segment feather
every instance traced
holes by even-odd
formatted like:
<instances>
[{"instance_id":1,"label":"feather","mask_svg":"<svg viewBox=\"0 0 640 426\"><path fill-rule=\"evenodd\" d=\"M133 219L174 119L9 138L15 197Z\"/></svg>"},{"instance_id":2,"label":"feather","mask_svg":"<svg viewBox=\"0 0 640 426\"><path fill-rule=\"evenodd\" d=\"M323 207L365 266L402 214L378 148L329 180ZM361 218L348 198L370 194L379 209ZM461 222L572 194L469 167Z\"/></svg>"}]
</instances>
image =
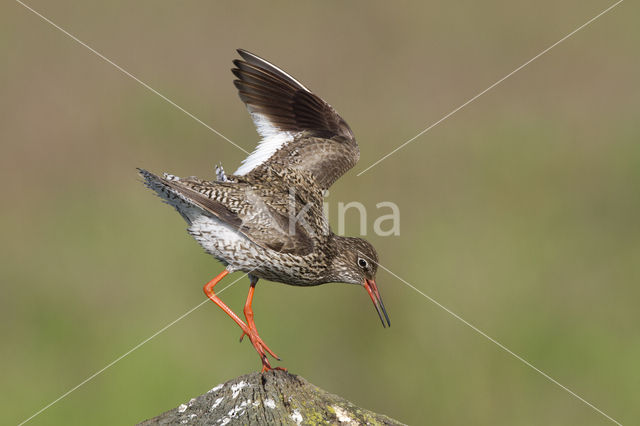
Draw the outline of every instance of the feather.
<instances>
[{"instance_id":1,"label":"feather","mask_svg":"<svg viewBox=\"0 0 640 426\"><path fill-rule=\"evenodd\" d=\"M357 159L357 146L351 130L347 124L330 105L314 94L293 77L274 65L244 50L237 50L244 60L235 60L232 72L238 78L234 82L241 99L246 105L258 132L262 138L255 149L241 164L234 174L245 175L266 163L281 149L302 140L301 135L316 138L341 140L352 150L342 150L346 155L350 155L355 161L348 160L344 163L354 164ZM312 150L307 150L308 154L313 155ZM305 164L311 163L306 159Z\"/></svg>"}]
</instances>

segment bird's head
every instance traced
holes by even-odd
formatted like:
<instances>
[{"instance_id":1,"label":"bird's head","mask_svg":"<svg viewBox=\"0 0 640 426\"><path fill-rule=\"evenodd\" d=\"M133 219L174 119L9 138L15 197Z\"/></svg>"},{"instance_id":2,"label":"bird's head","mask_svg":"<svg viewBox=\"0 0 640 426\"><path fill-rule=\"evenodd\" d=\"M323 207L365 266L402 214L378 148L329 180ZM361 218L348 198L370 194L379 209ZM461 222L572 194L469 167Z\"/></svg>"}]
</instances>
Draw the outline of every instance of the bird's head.
<instances>
[{"instance_id":1,"label":"bird's head","mask_svg":"<svg viewBox=\"0 0 640 426\"><path fill-rule=\"evenodd\" d=\"M372 301L384 327L391 324L375 281L375 278L378 266L378 257L375 248L366 240L359 238L334 236L335 242L336 254L332 262L332 281L356 284L363 286L371 297Z\"/></svg>"}]
</instances>

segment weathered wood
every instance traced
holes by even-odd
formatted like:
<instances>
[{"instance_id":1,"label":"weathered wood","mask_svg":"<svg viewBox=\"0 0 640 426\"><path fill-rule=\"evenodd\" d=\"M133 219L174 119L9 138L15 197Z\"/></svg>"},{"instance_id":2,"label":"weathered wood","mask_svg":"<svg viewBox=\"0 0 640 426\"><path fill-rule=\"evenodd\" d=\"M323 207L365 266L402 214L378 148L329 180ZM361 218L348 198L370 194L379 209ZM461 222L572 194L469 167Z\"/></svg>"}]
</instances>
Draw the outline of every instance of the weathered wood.
<instances>
[{"instance_id":1,"label":"weathered wood","mask_svg":"<svg viewBox=\"0 0 640 426\"><path fill-rule=\"evenodd\" d=\"M361 408L338 396L329 393L309 383L303 378L284 371L273 370L266 373L254 373L238 377L215 387L206 393L158 416L140 423L144 426L189 424L208 425L267 424L301 425L318 424L362 425L400 425L401 423L386 416Z\"/></svg>"}]
</instances>

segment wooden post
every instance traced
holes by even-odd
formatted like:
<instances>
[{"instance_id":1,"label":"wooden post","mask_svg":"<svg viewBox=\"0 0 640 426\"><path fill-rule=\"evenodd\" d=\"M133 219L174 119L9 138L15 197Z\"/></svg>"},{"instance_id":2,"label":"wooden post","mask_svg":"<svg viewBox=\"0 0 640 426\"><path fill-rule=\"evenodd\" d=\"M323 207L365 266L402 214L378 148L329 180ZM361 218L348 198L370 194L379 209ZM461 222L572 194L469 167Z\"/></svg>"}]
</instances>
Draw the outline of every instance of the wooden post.
<instances>
[{"instance_id":1,"label":"wooden post","mask_svg":"<svg viewBox=\"0 0 640 426\"><path fill-rule=\"evenodd\" d=\"M315 424L362 425L401 425L402 423L383 415L361 408L338 396L329 393L311 384L301 377L279 370L272 370L266 373L254 373L238 377L215 387L206 393L158 416L140 423L144 426L155 425L203 424L209 425L248 424L269 424L302 425Z\"/></svg>"}]
</instances>

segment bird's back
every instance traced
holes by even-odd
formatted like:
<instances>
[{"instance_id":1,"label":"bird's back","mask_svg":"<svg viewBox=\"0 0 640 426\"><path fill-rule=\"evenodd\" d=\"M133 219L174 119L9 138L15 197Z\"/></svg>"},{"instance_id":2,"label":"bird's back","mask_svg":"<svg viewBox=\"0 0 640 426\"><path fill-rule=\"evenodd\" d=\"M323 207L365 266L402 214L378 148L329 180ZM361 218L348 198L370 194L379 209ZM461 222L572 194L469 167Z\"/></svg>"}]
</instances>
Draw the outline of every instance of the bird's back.
<instances>
[{"instance_id":1,"label":"bird's back","mask_svg":"<svg viewBox=\"0 0 640 426\"><path fill-rule=\"evenodd\" d=\"M144 170L140 171L148 187L152 189L167 203L173 206L189 224L188 231L205 250L233 270L241 270L268 279L298 285L317 285L317 270L323 262L323 252L314 251L314 247L322 247L330 236L328 223L322 211L322 191L305 175L295 171L274 169L258 176L231 176L224 182L202 180L194 177L180 178L170 175L161 177Z\"/></svg>"}]
</instances>

